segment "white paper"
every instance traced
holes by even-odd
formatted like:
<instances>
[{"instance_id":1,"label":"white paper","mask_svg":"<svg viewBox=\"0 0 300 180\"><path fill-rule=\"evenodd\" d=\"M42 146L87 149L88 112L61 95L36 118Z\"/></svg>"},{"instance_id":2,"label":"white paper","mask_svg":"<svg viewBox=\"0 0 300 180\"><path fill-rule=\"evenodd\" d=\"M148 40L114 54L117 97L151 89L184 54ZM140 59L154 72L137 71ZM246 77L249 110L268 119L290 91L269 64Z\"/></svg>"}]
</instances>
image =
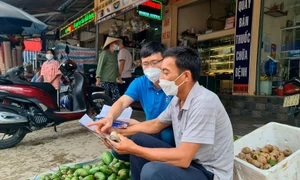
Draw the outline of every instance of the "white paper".
<instances>
[{"instance_id":1,"label":"white paper","mask_svg":"<svg viewBox=\"0 0 300 180\"><path fill-rule=\"evenodd\" d=\"M132 111L133 111L131 107L129 107L125 109L124 110L120 116L115 120L117 120L121 121L125 119L130 119L131 115L132 115ZM97 115L97 118L102 118L106 117L111 107L112 106L104 105L100 113L100 114Z\"/></svg>"},{"instance_id":2,"label":"white paper","mask_svg":"<svg viewBox=\"0 0 300 180\"><path fill-rule=\"evenodd\" d=\"M87 127L87 124L92 123L93 123L93 120L86 114L79 120L79 124L81 124L81 125L86 127L93 131L95 131L95 126Z\"/></svg>"},{"instance_id":3,"label":"white paper","mask_svg":"<svg viewBox=\"0 0 300 180\"><path fill-rule=\"evenodd\" d=\"M88 127L87 124L91 123L94 121L86 114L79 120L79 124L86 128L95 135L101 139L106 141L109 145L115 149L115 147L111 144L109 140L106 139L109 139L109 135L104 136L100 134L95 131L95 126Z\"/></svg>"},{"instance_id":4,"label":"white paper","mask_svg":"<svg viewBox=\"0 0 300 180\"><path fill-rule=\"evenodd\" d=\"M86 114L79 120L79 124L88 129L97 136L102 139L103 139L106 137L96 132L95 131L95 126L91 126L89 127L86 125L93 122L93 120Z\"/></svg>"}]
</instances>

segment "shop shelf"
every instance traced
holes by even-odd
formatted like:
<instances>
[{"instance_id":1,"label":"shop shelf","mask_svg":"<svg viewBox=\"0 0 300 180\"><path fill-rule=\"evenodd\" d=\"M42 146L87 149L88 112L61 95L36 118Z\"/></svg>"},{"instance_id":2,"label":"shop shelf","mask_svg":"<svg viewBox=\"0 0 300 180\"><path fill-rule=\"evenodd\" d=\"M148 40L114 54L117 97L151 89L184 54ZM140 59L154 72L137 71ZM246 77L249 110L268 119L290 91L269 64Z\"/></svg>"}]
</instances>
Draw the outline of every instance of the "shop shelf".
<instances>
[{"instance_id":1,"label":"shop shelf","mask_svg":"<svg viewBox=\"0 0 300 180\"><path fill-rule=\"evenodd\" d=\"M198 35L198 41L202 41L206 40L219 38L235 34L235 28L231 29L224 30L212 32L211 33Z\"/></svg>"},{"instance_id":2,"label":"shop shelf","mask_svg":"<svg viewBox=\"0 0 300 180\"><path fill-rule=\"evenodd\" d=\"M264 12L264 14L269 15L273 17L278 17L287 16L287 10L286 12L278 10L271 10Z\"/></svg>"},{"instance_id":3,"label":"shop shelf","mask_svg":"<svg viewBox=\"0 0 300 180\"><path fill-rule=\"evenodd\" d=\"M229 45L227 46L222 46L210 48L201 49L201 52L209 51L213 50L224 49L230 48L234 48L234 45Z\"/></svg>"},{"instance_id":4,"label":"shop shelf","mask_svg":"<svg viewBox=\"0 0 300 180\"><path fill-rule=\"evenodd\" d=\"M210 56L210 58L219 57L232 56L235 54L231 53L230 54L226 54L214 55Z\"/></svg>"},{"instance_id":5,"label":"shop shelf","mask_svg":"<svg viewBox=\"0 0 300 180\"><path fill-rule=\"evenodd\" d=\"M226 61L224 62L213 62L209 64L233 64L235 62L231 61Z\"/></svg>"}]
</instances>

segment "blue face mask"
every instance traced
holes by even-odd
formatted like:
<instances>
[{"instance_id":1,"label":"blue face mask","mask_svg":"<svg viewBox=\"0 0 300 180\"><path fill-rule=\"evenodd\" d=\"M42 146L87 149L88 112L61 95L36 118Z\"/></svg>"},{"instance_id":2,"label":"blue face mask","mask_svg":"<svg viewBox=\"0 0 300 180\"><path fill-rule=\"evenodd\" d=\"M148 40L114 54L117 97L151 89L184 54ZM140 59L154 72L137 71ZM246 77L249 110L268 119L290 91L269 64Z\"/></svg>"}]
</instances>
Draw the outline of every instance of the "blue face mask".
<instances>
[{"instance_id":1,"label":"blue face mask","mask_svg":"<svg viewBox=\"0 0 300 180\"><path fill-rule=\"evenodd\" d=\"M114 51L119 51L119 46L118 45L114 45Z\"/></svg>"}]
</instances>

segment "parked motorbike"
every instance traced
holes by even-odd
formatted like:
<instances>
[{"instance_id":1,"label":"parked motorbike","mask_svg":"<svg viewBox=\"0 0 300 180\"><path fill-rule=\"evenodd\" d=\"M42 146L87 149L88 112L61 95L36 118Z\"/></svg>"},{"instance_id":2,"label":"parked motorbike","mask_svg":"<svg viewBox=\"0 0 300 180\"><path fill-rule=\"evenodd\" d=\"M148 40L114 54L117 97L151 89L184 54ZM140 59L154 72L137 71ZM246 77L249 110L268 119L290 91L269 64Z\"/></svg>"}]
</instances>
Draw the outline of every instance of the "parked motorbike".
<instances>
[{"instance_id":1,"label":"parked motorbike","mask_svg":"<svg viewBox=\"0 0 300 180\"><path fill-rule=\"evenodd\" d=\"M283 86L284 94L286 95L284 99L283 107L288 107L289 109L289 115L292 115L296 126L299 127L300 127L300 107L299 103L300 95L300 77L296 77L284 82Z\"/></svg>"},{"instance_id":2,"label":"parked motorbike","mask_svg":"<svg viewBox=\"0 0 300 180\"><path fill-rule=\"evenodd\" d=\"M68 95L70 103L70 107L69 111L60 111L57 102L57 92L51 84L47 83L33 83L24 81L17 78L8 78L4 75L0 77L0 103L0 149L4 149L12 147L20 143L27 133L49 127L53 127L56 132L56 126L62 123L79 119L85 114L92 116L99 114L103 104L112 105L112 99L104 94L103 93L103 89L99 87L89 86L87 79L82 73L76 71L77 66L72 60L67 60L62 62L59 68L66 80L69 82Z\"/></svg>"}]
</instances>

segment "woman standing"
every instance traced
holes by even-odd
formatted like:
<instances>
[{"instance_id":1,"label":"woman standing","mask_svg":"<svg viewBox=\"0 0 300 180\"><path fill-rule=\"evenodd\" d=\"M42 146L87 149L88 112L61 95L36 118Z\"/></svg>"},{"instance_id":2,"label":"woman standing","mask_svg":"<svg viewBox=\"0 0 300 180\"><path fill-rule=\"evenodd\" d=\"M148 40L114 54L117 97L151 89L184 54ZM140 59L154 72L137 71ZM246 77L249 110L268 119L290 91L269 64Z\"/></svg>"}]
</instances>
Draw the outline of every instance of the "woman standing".
<instances>
[{"instance_id":1,"label":"woman standing","mask_svg":"<svg viewBox=\"0 0 300 180\"><path fill-rule=\"evenodd\" d=\"M59 65L60 65L58 61L54 60L54 50L51 49L46 51L46 57L47 61L43 63L41 70L41 75L38 79L43 78L44 82L50 83L57 91L57 99L59 100L60 81L61 72L59 69Z\"/></svg>"},{"instance_id":2,"label":"woman standing","mask_svg":"<svg viewBox=\"0 0 300 180\"><path fill-rule=\"evenodd\" d=\"M98 64L96 74L96 86L99 86L105 89L105 94L112 97L113 102L117 101L117 100L120 96L119 90L118 89L117 82L122 81L119 72L118 67L118 63L117 54L115 51L119 50L119 45L122 41L123 40L117 38L107 37L107 38L103 47L103 51L102 52L99 56Z\"/></svg>"}]
</instances>

